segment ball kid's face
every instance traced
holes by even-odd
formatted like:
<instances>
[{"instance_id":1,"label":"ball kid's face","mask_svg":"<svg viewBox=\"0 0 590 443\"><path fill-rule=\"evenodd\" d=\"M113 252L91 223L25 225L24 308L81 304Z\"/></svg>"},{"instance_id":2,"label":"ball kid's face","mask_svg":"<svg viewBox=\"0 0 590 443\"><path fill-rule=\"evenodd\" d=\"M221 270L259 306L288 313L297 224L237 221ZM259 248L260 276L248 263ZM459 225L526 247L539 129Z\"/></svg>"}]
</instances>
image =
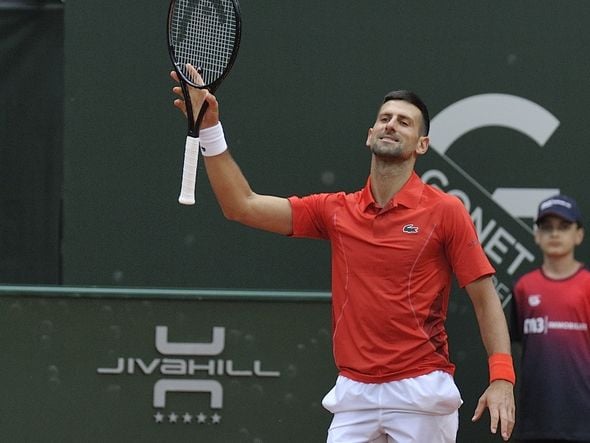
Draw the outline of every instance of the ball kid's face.
<instances>
[{"instance_id":1,"label":"ball kid's face","mask_svg":"<svg viewBox=\"0 0 590 443\"><path fill-rule=\"evenodd\" d=\"M568 221L558 216L548 215L538 222L535 232L535 241L545 255L556 257L565 256L573 253L575 247L581 244L584 234L584 230L577 223Z\"/></svg>"}]
</instances>

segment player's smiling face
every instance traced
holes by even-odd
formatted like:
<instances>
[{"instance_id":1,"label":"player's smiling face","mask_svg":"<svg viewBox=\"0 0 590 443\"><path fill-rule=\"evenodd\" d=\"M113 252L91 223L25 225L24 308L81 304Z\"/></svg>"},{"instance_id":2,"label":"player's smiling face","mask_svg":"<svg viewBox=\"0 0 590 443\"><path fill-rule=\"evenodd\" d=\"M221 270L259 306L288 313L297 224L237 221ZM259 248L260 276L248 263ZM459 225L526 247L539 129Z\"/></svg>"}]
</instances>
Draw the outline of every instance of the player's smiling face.
<instances>
[{"instance_id":1,"label":"player's smiling face","mask_svg":"<svg viewBox=\"0 0 590 443\"><path fill-rule=\"evenodd\" d=\"M382 104L373 127L369 129L366 145L370 148L373 154L379 158L386 160L405 160L413 157L415 153L422 154L426 152L428 145L428 137L422 135L422 116L420 110L412 104L402 100L390 100Z\"/></svg>"}]
</instances>

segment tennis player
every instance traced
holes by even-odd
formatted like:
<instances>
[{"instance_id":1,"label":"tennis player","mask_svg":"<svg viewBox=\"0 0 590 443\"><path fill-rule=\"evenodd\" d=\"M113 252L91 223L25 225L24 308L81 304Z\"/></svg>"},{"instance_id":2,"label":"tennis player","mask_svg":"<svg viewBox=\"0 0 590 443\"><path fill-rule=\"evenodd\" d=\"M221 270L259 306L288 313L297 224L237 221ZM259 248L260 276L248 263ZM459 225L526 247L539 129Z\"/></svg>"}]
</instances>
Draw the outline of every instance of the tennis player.
<instances>
[{"instance_id":1,"label":"tennis player","mask_svg":"<svg viewBox=\"0 0 590 443\"><path fill-rule=\"evenodd\" d=\"M453 379L455 367L450 361L445 323L453 273L473 303L483 342L489 356L490 382L478 403L472 420L480 419L486 407L490 412L492 434L500 428L503 440L509 440L513 428L515 412L513 389L515 380L506 320L491 279L494 271L483 251L468 213L459 200L423 183L414 171L415 160L428 151L429 116L426 106L413 92L397 90L386 95L365 141L371 156L370 172L365 188L353 193L338 192L286 198L255 193L228 151L219 116L218 101L207 91L191 89L191 100L196 103L208 102L209 107L201 126L200 143L206 147L204 159L209 180L225 217L249 226L288 236L330 240L332 253L332 301L334 358L339 374L334 387L324 398L322 405L334 414L327 436L327 443L395 442L400 443L455 443L458 426L458 412L462 399ZM183 99L173 103L184 112ZM181 89L176 86L172 91L182 98Z\"/></svg>"}]
</instances>

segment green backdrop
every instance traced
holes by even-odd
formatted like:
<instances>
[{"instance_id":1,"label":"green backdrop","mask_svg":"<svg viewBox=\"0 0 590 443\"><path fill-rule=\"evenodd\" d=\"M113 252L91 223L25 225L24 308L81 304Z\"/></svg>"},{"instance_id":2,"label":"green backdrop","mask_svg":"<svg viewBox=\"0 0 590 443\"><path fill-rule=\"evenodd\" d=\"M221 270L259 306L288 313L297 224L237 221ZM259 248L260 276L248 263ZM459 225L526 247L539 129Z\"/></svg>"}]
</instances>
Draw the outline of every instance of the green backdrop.
<instances>
[{"instance_id":1,"label":"green backdrop","mask_svg":"<svg viewBox=\"0 0 590 443\"><path fill-rule=\"evenodd\" d=\"M484 126L464 134L446 150L443 160L451 160L477 182L483 202L474 201L474 206L491 203L484 220L506 216L490 196L498 188L560 189L580 199L584 212L590 213L590 204L585 200L587 158L585 113L590 97L587 84L590 62L585 55L590 43L586 25L590 10L584 1L570 1L566 9L559 2L534 0L485 2L391 1L336 2L254 0L243 3L243 40L235 67L218 92L225 131L233 153L257 192L284 196L362 187L368 174L369 155L363 144L383 94L392 89L407 88L417 91L429 105L433 119L447 107L467 97L493 93L521 97L545 109L559 120L559 125L543 147L521 131L499 126ZM307 289L329 289L329 259L327 245L313 241L294 241L233 224L223 220L202 169L198 182L198 201L194 207L181 207L177 202L185 134L185 119L173 108L165 32L167 2L72 0L66 7L66 98L63 279L66 284L76 284ZM439 164L434 147L420 162L421 172ZM522 243L530 240L530 229L511 234ZM531 198L521 196L516 206L524 206ZM447 165L442 170L449 175L458 169ZM462 176L458 189L472 183ZM588 247L583 247L581 258L588 258Z\"/></svg>"},{"instance_id":2,"label":"green backdrop","mask_svg":"<svg viewBox=\"0 0 590 443\"><path fill-rule=\"evenodd\" d=\"M62 7L39 2L32 3L0 1L0 283L35 283L52 284L61 282L61 209L63 165L64 101L64 16Z\"/></svg>"},{"instance_id":3,"label":"green backdrop","mask_svg":"<svg viewBox=\"0 0 590 443\"><path fill-rule=\"evenodd\" d=\"M19 38L34 20L12 29L9 42L28 41L32 47L22 64L13 65L9 50L2 46L3 100L14 110L20 93L30 87L12 66L27 68L39 57L47 56L45 74L49 85L34 84L50 98L39 124L57 149L40 163L31 163L26 149L14 164L39 166L30 176L43 177L20 214L9 205L24 167L10 167L15 151L9 141L30 136L30 131L3 132L2 157L3 187L2 276L5 283L62 283L69 286L99 286L104 292L99 296L57 288L59 295L6 289L1 303L3 348L21 357L2 370L30 392L2 405L13 435L57 435L64 426L77 436L105 436L82 410L73 419L58 414L69 402L102 394L105 406L96 412L113 424L112 433L126 438L142 426L125 426L127 420L144 420L152 426L150 414L129 409L131 395L149 403L151 377L129 377L130 397L108 381L111 376L94 374L97 365L116 365L115 355L137 358L146 366L158 358L147 339L156 325L154 306L164 321L200 322L201 306L207 306L198 341L219 321L235 322L242 328L256 316L256 327L285 341L329 325L327 304L258 305L245 302L251 293L222 312L214 300L203 301L198 294L145 301L145 294L125 292L111 303L107 287L178 288L196 292L210 288L261 290L329 291L329 245L312 240L294 240L256 231L223 220L201 168L195 207L181 207L177 202L186 126L182 116L173 108L165 34L167 1L70 0L66 3L64 29L59 14L38 29L48 39ZM484 247L497 271L496 287L504 305L509 305L511 281L540 262L531 233L533 212L540 198L560 190L579 199L584 214L590 214L585 191L588 187L585 113L590 100L588 47L590 10L584 0L571 0L566 7L556 1L402 1L324 2L252 0L241 4L244 24L242 46L234 69L218 92L225 131L234 155L257 192L284 195L357 189L365 184L370 160L363 143L383 94L392 89L413 88L428 103L433 120L431 150L417 164L422 178L462 198L474 220ZM449 309L451 351L465 403L461 410L460 442L498 441L488 436L487 421L471 425L469 418L486 383L487 367L471 307L463 291L454 290ZM310 360L318 366L318 383L309 387L313 406L288 409L309 434L308 441L322 441L328 417L316 404L333 377L329 346L324 342ZM107 348L99 331L128 343L145 343L136 351ZM63 332L60 347L44 349L46 330L58 324ZM283 354L275 354L275 341L260 347L264 362L283 364ZM257 430L240 434L248 441L288 441ZM13 128L22 119L3 107L3 128ZM294 422L260 422L279 434ZM587 242L579 249L579 258L588 263L590 253ZM44 410L46 421L31 421L29 414ZM65 81L63 127L61 121L61 80ZM286 307L306 320L294 325ZM100 352L82 348L76 361L80 344L95 343ZM55 391L56 368L61 369L63 384ZM101 323L101 316L118 316L117 323ZM137 325L127 332L115 327L125 322ZM65 62L59 57L63 31ZM64 153L59 160L63 128ZM290 389L275 386L281 396ZM89 391L79 387L90 380ZM31 111L24 105L19 116Z\"/></svg>"},{"instance_id":4,"label":"green backdrop","mask_svg":"<svg viewBox=\"0 0 590 443\"><path fill-rule=\"evenodd\" d=\"M327 392L335 378L335 369L330 359L329 298L327 293L304 293L188 290L184 291L74 288L0 287L0 345L4 353L11 356L2 365L3 394L0 403L2 441L12 443L86 442L90 443L147 442L202 442L247 443L320 441L329 424L330 414L321 407L322 392ZM156 336L159 329L166 332L164 338ZM195 349L182 351L187 344Z\"/></svg>"}]
</instances>

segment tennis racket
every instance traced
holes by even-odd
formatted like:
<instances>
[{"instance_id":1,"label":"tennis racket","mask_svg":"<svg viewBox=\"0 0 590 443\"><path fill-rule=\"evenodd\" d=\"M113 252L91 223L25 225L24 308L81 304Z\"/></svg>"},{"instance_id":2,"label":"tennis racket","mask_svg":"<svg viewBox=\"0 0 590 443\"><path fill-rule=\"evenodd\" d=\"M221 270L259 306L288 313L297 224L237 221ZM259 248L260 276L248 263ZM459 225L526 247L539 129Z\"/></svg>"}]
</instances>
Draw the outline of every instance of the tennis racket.
<instances>
[{"instance_id":1,"label":"tennis racket","mask_svg":"<svg viewBox=\"0 0 590 443\"><path fill-rule=\"evenodd\" d=\"M195 111L190 99L189 86L208 90L213 93L230 71L238 52L241 33L241 21L238 0L171 0L169 10L167 27L169 55L179 79L185 101L188 125L188 132L186 140L181 190L178 201L182 204L189 205L195 204L195 193L199 152L199 127L207 108L207 102L203 103L195 120Z\"/></svg>"}]
</instances>

